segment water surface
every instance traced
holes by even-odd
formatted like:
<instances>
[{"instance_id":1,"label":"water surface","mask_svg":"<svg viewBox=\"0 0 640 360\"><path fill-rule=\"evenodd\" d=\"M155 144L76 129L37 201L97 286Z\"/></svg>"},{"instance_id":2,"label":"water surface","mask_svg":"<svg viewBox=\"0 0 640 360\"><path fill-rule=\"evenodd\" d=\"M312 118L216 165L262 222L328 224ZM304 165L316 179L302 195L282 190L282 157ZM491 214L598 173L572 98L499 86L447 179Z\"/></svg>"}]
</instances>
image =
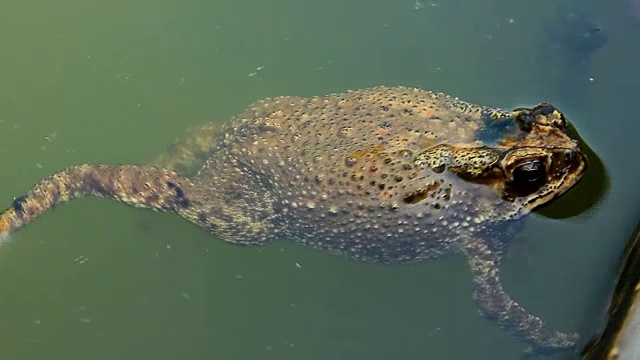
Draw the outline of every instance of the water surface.
<instances>
[{"instance_id":1,"label":"water surface","mask_svg":"<svg viewBox=\"0 0 640 360\"><path fill-rule=\"evenodd\" d=\"M526 3L503 1L480 4L474 1L425 2L365 0L335 1L169 1L25 0L4 5L0 18L0 79L0 154L3 160L0 195L6 205L44 176L71 164L86 162L143 163L161 152L189 126L207 121L223 121L260 97L282 95L314 95L373 85L411 85L447 92L474 102L504 107L531 105L546 99L560 107L603 161L610 177L610 192L590 210L569 218L530 217L526 231L515 239L501 269L506 289L527 308L562 330L580 332L585 339L602 323L607 293L612 286L617 259L638 218L638 123L635 106L638 96L640 48L632 46L640 34L621 5L593 2L590 13L607 27L609 42L589 59L589 82L558 93L536 61L547 49L541 30L549 19L550 0ZM6 359L314 359L464 358L515 359L525 346L479 316L471 298L471 279L465 259L454 255L415 266L384 267L357 263L284 242L260 248L241 248L227 245L174 216L131 209L106 200L83 199L56 209L16 234L0 250L0 349Z\"/></svg>"}]
</instances>

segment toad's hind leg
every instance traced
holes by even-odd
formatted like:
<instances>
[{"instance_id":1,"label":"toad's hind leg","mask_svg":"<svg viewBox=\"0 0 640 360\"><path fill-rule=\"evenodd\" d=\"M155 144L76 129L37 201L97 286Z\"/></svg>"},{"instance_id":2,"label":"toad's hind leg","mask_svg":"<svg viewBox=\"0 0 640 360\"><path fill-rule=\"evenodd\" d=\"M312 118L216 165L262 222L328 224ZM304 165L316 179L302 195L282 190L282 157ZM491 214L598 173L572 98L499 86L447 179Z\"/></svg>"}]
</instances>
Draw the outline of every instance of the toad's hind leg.
<instances>
[{"instance_id":1,"label":"toad's hind leg","mask_svg":"<svg viewBox=\"0 0 640 360\"><path fill-rule=\"evenodd\" d=\"M534 348L536 352L553 352L574 347L578 338L577 334L567 334L548 328L540 318L529 313L516 302L510 298L501 285L499 274L500 257L483 242L475 238L474 241L467 241L463 250L469 259L475 285L474 298L480 309L482 315L497 322L501 328L505 329Z\"/></svg>"},{"instance_id":2,"label":"toad's hind leg","mask_svg":"<svg viewBox=\"0 0 640 360\"><path fill-rule=\"evenodd\" d=\"M209 122L205 124L195 126L188 128L185 134L176 139L173 144L168 147L167 152L160 155L151 162L152 165L157 167L175 171L186 176L193 177L201 168L210 155L215 143L215 136L221 125Z\"/></svg>"},{"instance_id":3,"label":"toad's hind leg","mask_svg":"<svg viewBox=\"0 0 640 360\"><path fill-rule=\"evenodd\" d=\"M197 187L188 179L172 172L152 167L145 167L129 165L120 166L100 165L80 165L70 167L43 180L23 196L16 198L11 206L0 215L0 234L5 235L13 232L30 222L49 209L57 205L76 198L87 196L110 197L132 206L152 209L158 211L173 211L198 224L197 217L193 215L200 205L200 201Z\"/></svg>"}]
</instances>

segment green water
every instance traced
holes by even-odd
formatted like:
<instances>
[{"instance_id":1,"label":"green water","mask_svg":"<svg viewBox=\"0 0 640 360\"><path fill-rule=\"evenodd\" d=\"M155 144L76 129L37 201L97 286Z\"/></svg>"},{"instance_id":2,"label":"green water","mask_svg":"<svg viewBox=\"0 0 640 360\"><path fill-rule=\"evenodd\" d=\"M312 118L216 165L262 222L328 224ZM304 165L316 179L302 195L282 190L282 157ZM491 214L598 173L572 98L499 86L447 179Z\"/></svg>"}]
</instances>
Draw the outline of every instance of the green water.
<instances>
[{"instance_id":1,"label":"green water","mask_svg":"<svg viewBox=\"0 0 640 360\"><path fill-rule=\"evenodd\" d=\"M507 107L551 100L570 116L580 133L605 162L612 185L602 202L578 216L557 220L531 215L526 231L515 240L502 268L505 287L522 305L562 330L580 332L585 341L600 325L617 258L639 215L637 116L640 50L635 44L640 33L624 15L623 5L593 4L610 33L609 43L592 60L594 81L574 93L547 95L544 75L537 70L536 57L546 52L540 29L544 25L545 3L448 1L416 10L413 1L352 0L348 1L275 0L271 1L26 0L5 2L0 17L0 155L2 161L0 197L6 205L41 178L68 165L82 162L145 163L161 152L190 125L226 119L260 97L280 95L314 95L379 84L403 84L444 91L475 102ZM471 296L471 280L465 259L453 256L415 266L383 267L357 263L283 242L260 248L243 248L227 245L174 216L131 209L107 200L82 199L56 209L16 234L0 250L0 355L2 359L453 359L514 359L525 346L477 315Z\"/></svg>"}]
</instances>

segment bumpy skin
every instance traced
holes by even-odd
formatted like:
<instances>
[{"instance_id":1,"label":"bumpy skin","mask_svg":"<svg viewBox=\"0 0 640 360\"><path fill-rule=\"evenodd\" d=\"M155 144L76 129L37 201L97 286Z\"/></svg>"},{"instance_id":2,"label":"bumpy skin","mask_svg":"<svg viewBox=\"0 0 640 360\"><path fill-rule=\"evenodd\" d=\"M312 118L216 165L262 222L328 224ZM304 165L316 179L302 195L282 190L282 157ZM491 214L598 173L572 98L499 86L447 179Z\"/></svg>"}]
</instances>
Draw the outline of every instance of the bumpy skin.
<instances>
[{"instance_id":1,"label":"bumpy skin","mask_svg":"<svg viewBox=\"0 0 640 360\"><path fill-rule=\"evenodd\" d=\"M508 296L499 282L499 262L522 216L535 207L556 198L576 183L584 171L587 161L575 142L566 135L564 115L548 104L508 112L471 104L448 96L418 89L376 87L314 98L282 97L259 101L218 129L209 124L176 143L169 154L159 158L155 163L188 172L201 160L205 164L191 180L174 172L151 166L82 165L71 167L42 181L0 215L0 233L13 232L56 204L81 196L108 196L130 205L162 211L173 211L215 235L235 244L260 245L281 237L357 260L381 263L406 263L429 259L450 251L467 254L475 283L474 297L482 314L530 344L544 351L572 347L578 337L547 328L539 318L530 314Z\"/></svg>"}]
</instances>

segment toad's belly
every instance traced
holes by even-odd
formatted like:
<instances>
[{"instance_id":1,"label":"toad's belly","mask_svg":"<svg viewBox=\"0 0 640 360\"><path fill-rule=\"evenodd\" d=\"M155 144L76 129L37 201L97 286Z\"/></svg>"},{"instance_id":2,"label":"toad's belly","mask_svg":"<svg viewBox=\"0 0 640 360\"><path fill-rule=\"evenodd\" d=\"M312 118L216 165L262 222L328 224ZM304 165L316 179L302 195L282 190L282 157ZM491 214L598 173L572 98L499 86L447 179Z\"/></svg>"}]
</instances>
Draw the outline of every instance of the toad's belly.
<instances>
[{"instance_id":1,"label":"toad's belly","mask_svg":"<svg viewBox=\"0 0 640 360\"><path fill-rule=\"evenodd\" d=\"M314 248L365 262L386 263L410 263L436 257L441 254L455 250L461 230L469 231L470 224L457 221L451 222L442 220L438 223L429 215L410 216L389 210L369 214L356 211L344 211L334 214L305 214L299 217L293 216L284 221L287 225L283 235L288 239Z\"/></svg>"}]
</instances>

